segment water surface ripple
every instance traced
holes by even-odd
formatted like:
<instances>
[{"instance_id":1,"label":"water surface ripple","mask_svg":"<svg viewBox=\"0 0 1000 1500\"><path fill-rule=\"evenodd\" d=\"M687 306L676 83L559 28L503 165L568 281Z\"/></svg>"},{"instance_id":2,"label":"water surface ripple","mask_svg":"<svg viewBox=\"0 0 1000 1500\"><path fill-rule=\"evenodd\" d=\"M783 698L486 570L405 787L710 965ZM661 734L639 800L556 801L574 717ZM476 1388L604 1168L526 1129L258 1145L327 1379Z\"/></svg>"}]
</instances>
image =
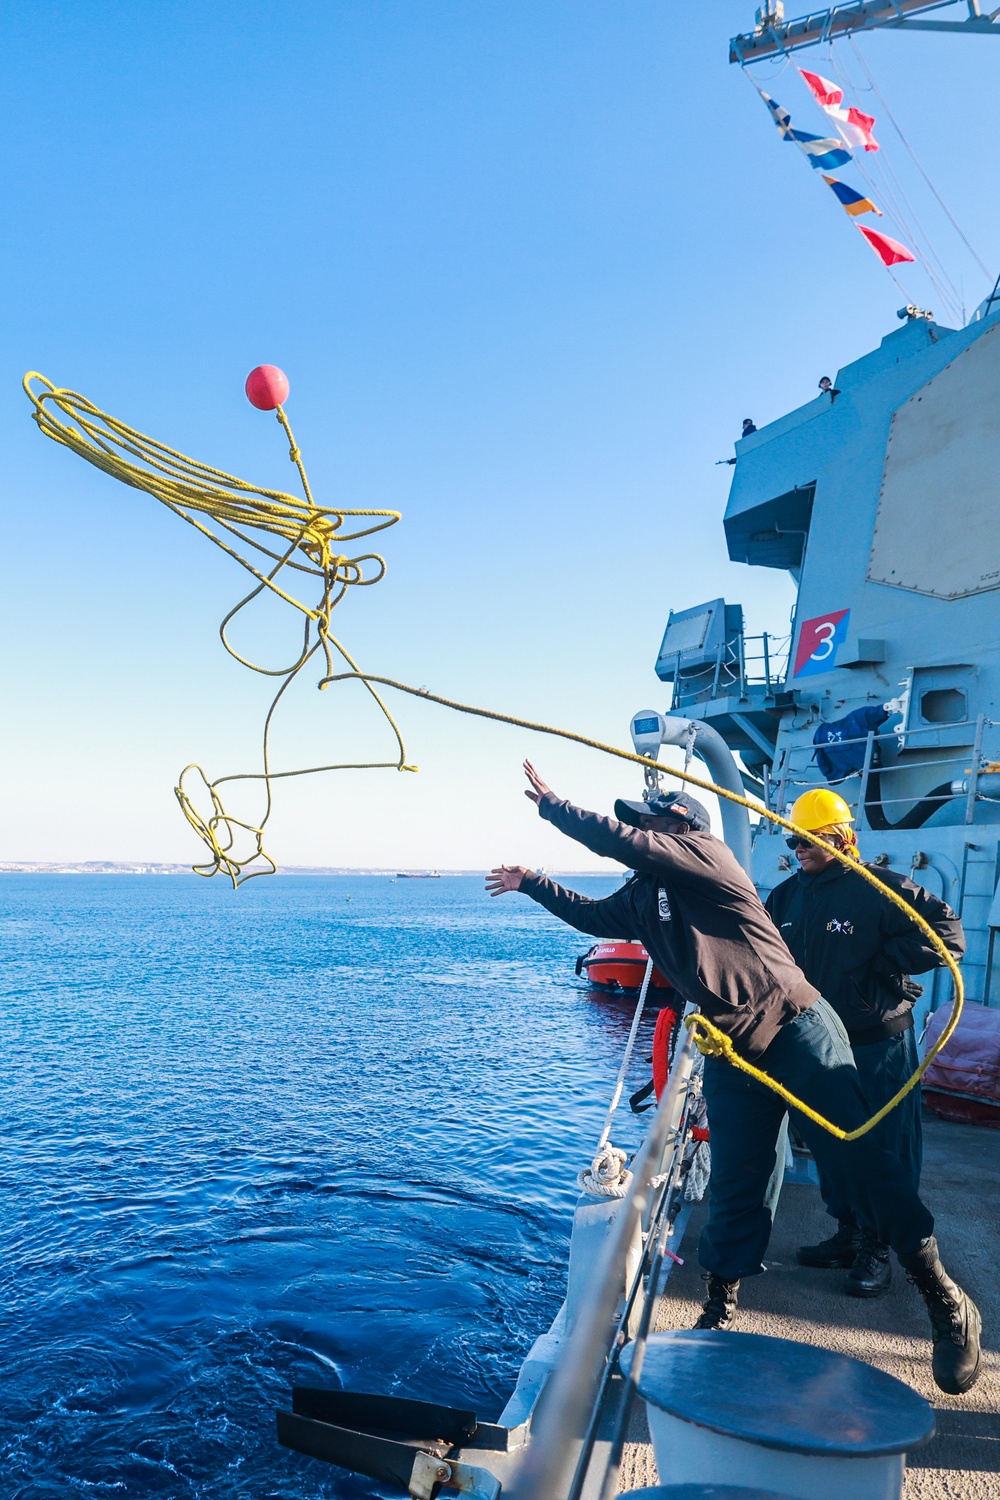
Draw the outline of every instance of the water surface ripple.
<instances>
[{"instance_id":1,"label":"water surface ripple","mask_svg":"<svg viewBox=\"0 0 1000 1500\"><path fill-rule=\"evenodd\" d=\"M3 953L2 1054L6 1064L6 1123L0 1160L2 1282L0 1486L6 1500L155 1496L217 1500L309 1500L374 1494L371 1485L277 1447L272 1414L296 1381L451 1400L496 1418L532 1338L549 1322L562 1297L575 1175L593 1146L627 1031L630 1007L590 995L573 976L573 959L588 943L523 899L486 900L478 878L391 881L373 876L255 880L235 896L219 882L180 877L0 876ZM596 896L616 887L614 877L574 882Z\"/></svg>"}]
</instances>

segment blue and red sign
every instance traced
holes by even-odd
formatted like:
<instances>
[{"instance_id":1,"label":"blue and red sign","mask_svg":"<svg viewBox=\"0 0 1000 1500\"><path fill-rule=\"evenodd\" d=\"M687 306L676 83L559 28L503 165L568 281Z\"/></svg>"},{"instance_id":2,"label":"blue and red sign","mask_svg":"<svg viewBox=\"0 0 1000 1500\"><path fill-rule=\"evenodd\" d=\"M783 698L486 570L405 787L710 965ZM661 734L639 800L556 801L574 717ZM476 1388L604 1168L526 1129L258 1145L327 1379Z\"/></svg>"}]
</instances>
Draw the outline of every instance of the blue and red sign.
<instances>
[{"instance_id":1,"label":"blue and red sign","mask_svg":"<svg viewBox=\"0 0 1000 1500\"><path fill-rule=\"evenodd\" d=\"M794 666L793 677L797 678L829 670L834 667L838 650L846 638L850 613L848 608L816 617L804 622L800 631Z\"/></svg>"}]
</instances>

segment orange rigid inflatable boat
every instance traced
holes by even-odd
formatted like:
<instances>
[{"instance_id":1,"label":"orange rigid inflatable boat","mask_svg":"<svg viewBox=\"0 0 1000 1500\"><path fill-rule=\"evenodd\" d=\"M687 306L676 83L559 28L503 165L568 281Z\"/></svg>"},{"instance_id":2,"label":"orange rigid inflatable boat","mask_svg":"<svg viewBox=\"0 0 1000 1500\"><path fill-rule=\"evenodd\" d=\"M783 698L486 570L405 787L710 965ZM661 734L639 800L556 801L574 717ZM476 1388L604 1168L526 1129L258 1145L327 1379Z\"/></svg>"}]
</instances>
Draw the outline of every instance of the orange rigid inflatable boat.
<instances>
[{"instance_id":1,"label":"orange rigid inflatable boat","mask_svg":"<svg viewBox=\"0 0 1000 1500\"><path fill-rule=\"evenodd\" d=\"M639 992L649 957L645 947L637 942L608 939L596 944L576 961L577 976L584 976L592 986L614 993ZM650 991L669 991L671 987L660 971L654 967L650 983Z\"/></svg>"}]
</instances>

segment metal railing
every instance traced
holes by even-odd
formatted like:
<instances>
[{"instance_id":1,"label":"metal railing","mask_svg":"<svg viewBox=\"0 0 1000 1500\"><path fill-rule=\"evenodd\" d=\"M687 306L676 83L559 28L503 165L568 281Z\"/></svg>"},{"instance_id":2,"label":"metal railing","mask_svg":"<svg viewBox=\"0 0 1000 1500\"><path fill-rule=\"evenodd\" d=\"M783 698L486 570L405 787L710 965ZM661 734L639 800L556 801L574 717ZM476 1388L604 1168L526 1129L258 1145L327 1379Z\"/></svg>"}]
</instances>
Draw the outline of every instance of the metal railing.
<instances>
[{"instance_id":1,"label":"metal railing","mask_svg":"<svg viewBox=\"0 0 1000 1500\"><path fill-rule=\"evenodd\" d=\"M677 1050L668 1085L644 1144L632 1164L633 1178L595 1274L593 1299L580 1313L548 1383L525 1456L511 1488L513 1500L578 1500L585 1488L602 1500L614 1494L635 1386L656 1305L671 1222L669 1207L679 1188L680 1167L686 1138L685 1117L694 1044L690 1030ZM608 1383L616 1368L618 1349L626 1337L630 1310L647 1276L648 1286L624 1399L619 1404L605 1469L597 1476L589 1475ZM616 1319L621 1283L620 1272L638 1228L649 1222L644 1255L626 1295L625 1306Z\"/></svg>"},{"instance_id":2,"label":"metal railing","mask_svg":"<svg viewBox=\"0 0 1000 1500\"><path fill-rule=\"evenodd\" d=\"M765 632L758 636L741 637L744 670L743 675L745 684L750 687L763 684L768 694L784 686L787 674L791 639L791 635L777 636ZM759 642L760 646L758 651L748 651L747 647Z\"/></svg>"},{"instance_id":3,"label":"metal railing","mask_svg":"<svg viewBox=\"0 0 1000 1500\"><path fill-rule=\"evenodd\" d=\"M770 808L784 814L800 793L812 787L833 785L853 810L858 828L872 827L868 810L876 805L882 810L890 826L898 824L901 816L921 802L962 802L965 824L973 823L980 779L984 771L982 747L986 730L998 725L982 716L953 724L922 726L902 732L885 732L837 741L831 745L799 744L788 749L768 781ZM861 765L841 779L833 780L823 774L817 760L817 752L826 749L842 750L854 747ZM959 747L935 745L932 739L944 730L950 735L967 730L967 742ZM939 791L945 783L960 785L961 790ZM767 825L770 832L780 832L774 825Z\"/></svg>"},{"instance_id":4,"label":"metal railing","mask_svg":"<svg viewBox=\"0 0 1000 1500\"><path fill-rule=\"evenodd\" d=\"M673 694L672 707L676 708L725 696L747 697L752 689L763 687L767 696L783 687L787 673L791 636L778 637L765 632L757 636L738 635L720 644L712 660L704 661L696 668L684 668L684 653L677 653L674 661Z\"/></svg>"}]
</instances>

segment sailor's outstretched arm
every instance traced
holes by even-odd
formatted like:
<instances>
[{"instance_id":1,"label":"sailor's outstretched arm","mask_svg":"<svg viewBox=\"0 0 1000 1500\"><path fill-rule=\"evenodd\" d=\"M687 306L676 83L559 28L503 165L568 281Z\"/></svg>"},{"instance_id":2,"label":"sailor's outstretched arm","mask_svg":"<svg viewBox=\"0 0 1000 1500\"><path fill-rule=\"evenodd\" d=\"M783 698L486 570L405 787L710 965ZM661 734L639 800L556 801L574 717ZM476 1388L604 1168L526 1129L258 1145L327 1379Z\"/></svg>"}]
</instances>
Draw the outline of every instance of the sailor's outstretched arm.
<instances>
[{"instance_id":1,"label":"sailor's outstretched arm","mask_svg":"<svg viewBox=\"0 0 1000 1500\"><path fill-rule=\"evenodd\" d=\"M631 907L623 890L602 899L587 898L521 866L501 866L486 876L486 890L493 897L509 892L520 891L578 930L597 937L634 938Z\"/></svg>"},{"instance_id":2,"label":"sailor's outstretched arm","mask_svg":"<svg viewBox=\"0 0 1000 1500\"><path fill-rule=\"evenodd\" d=\"M718 882L721 874L715 851L696 841L674 837L665 838L645 832L613 819L577 807L558 798L540 778L530 762L525 761L524 770L532 787L524 794L538 806L539 814L565 834L600 856L616 860L633 870L684 880Z\"/></svg>"}]
</instances>

